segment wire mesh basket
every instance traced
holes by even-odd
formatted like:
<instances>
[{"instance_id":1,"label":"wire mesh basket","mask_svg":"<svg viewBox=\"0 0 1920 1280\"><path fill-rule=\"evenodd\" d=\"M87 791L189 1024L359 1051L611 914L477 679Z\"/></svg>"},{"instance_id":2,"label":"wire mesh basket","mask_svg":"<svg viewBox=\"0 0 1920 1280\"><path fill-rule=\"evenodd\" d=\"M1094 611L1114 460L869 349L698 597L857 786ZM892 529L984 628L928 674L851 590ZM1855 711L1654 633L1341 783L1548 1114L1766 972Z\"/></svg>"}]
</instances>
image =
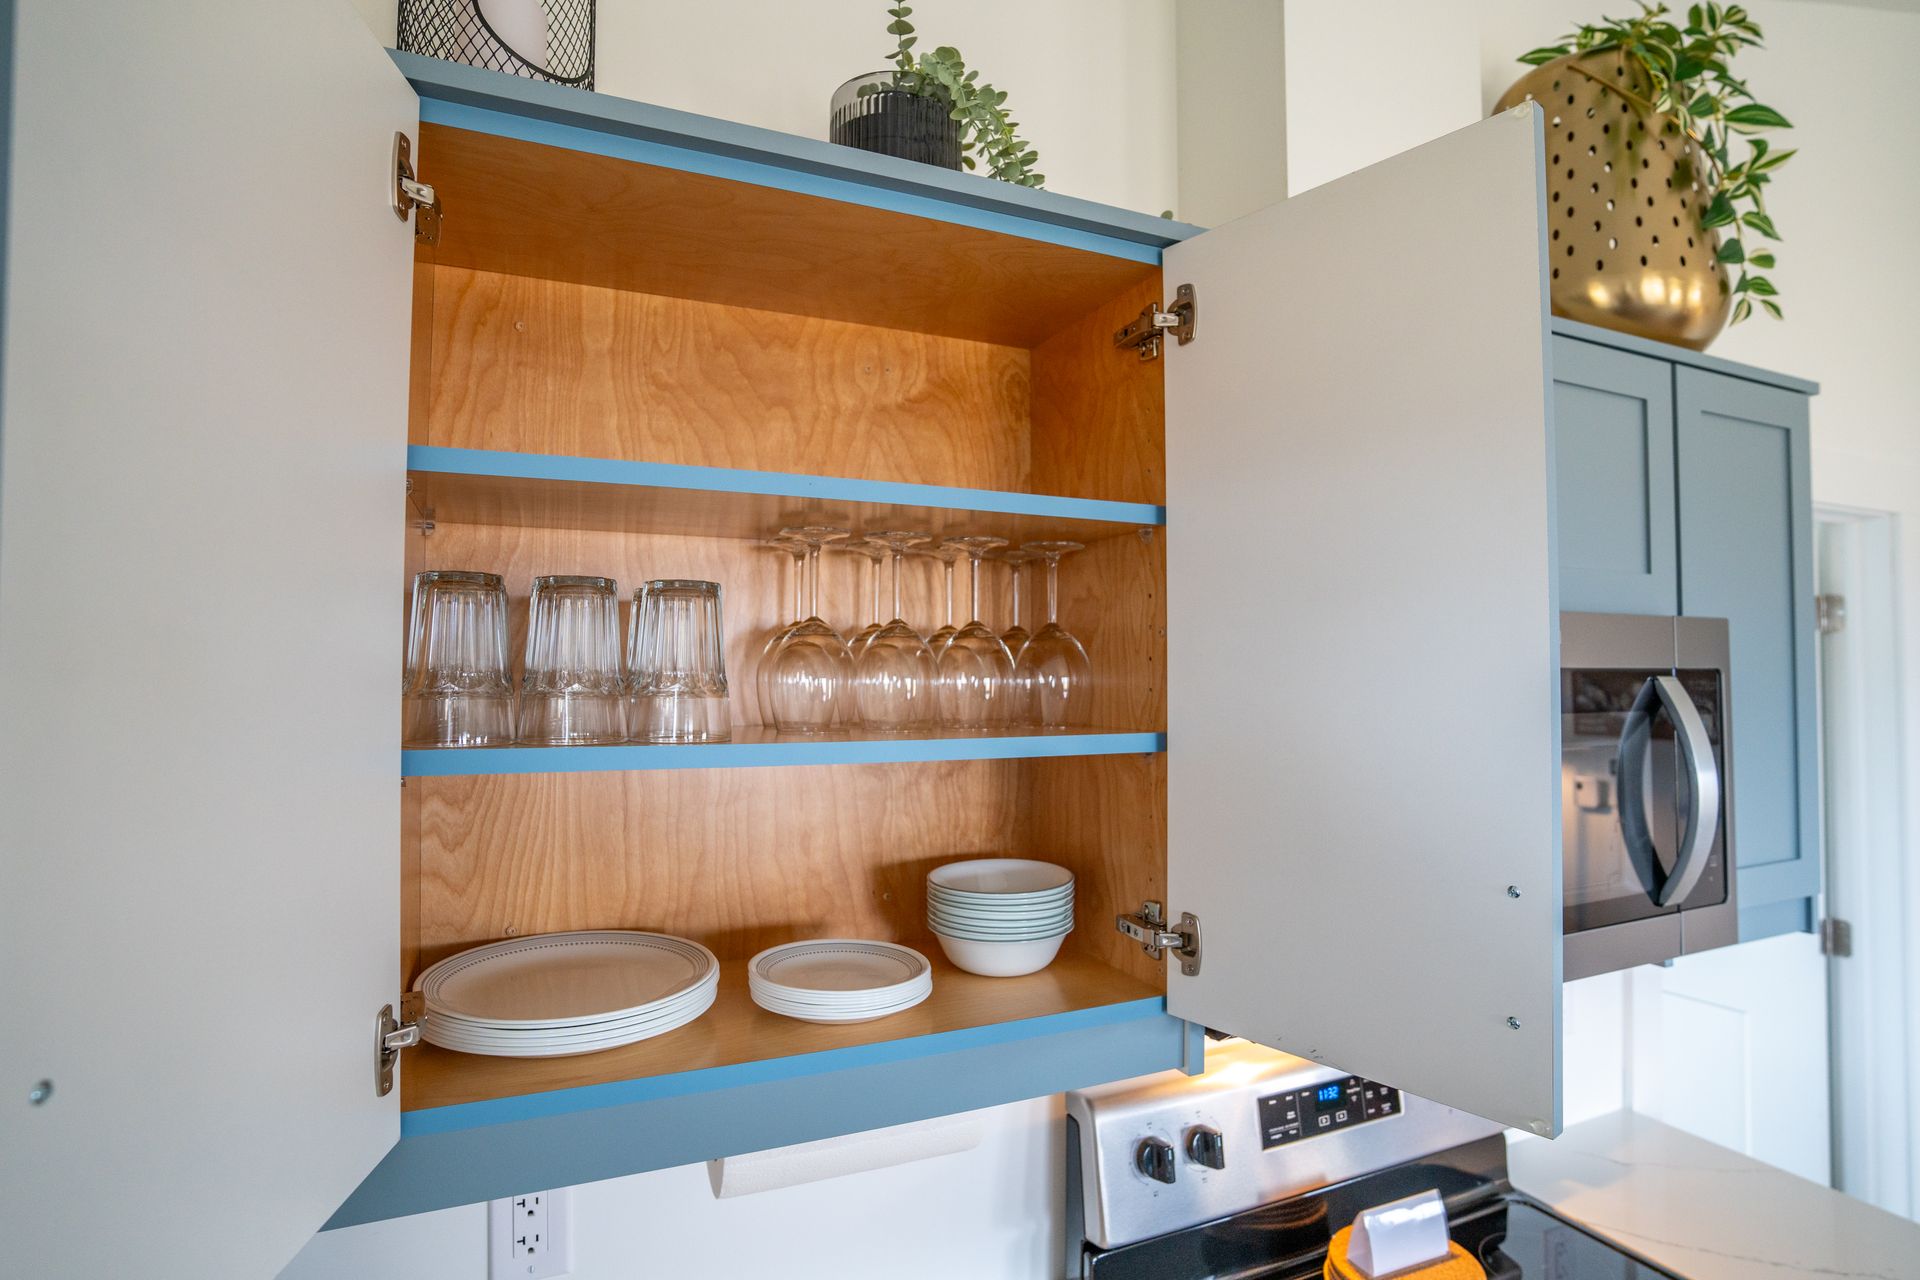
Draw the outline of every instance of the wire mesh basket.
<instances>
[{"instance_id":1,"label":"wire mesh basket","mask_svg":"<svg viewBox=\"0 0 1920 1280\"><path fill-rule=\"evenodd\" d=\"M595 0L398 0L397 45L401 50L590 90L594 85Z\"/></svg>"}]
</instances>

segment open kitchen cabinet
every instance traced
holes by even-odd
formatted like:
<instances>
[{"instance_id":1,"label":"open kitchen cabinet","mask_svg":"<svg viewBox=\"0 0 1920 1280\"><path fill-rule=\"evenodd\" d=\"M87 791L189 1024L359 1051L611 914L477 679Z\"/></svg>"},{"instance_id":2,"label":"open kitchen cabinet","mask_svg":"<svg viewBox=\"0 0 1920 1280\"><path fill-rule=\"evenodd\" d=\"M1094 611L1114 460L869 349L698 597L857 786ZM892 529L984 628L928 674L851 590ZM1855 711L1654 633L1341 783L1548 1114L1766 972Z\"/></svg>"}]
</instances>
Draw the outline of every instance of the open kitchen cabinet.
<instances>
[{"instance_id":1,"label":"open kitchen cabinet","mask_svg":"<svg viewBox=\"0 0 1920 1280\"><path fill-rule=\"evenodd\" d=\"M1201 1025L1260 1039L1516 1124L1557 1124L1558 821L1551 811L1553 617L1537 124L1524 111L1487 122L1216 233L478 70L397 57L423 102L414 160L442 204L439 243L415 245L410 278L390 236L411 237L343 158L379 175L402 119L300 122L328 160L307 239L194 250L194 287L249 319L190 357L214 375L190 385L34 349L41 394L81 379L141 424L196 412L219 476L158 467L163 432L93 451L83 436L23 428L10 368L1 621L14 682L72 667L45 615L98 626L82 574L109 543L168 555L246 534L305 572L299 615L330 622L264 631L236 602L218 673L247 696L208 705L205 663L154 664L140 692L156 719L117 774L223 815L194 839L169 839L166 945L151 945L152 878L132 824L10 770L6 802L47 849L33 883L55 910L9 938L48 978L5 1051L17 1077L70 1082L24 1121L33 1202L81 1203L116 1130L142 1138L121 1190L152 1199L183 1160L227 1204L264 1179L300 1181L286 1221L346 1196L336 1226L860 1130L1198 1062ZM753 543L795 519L1085 541L1061 569L1062 615L1089 646L1099 686L1095 729L1081 734L785 743L757 730L751 655L788 605L780 560ZM518 599L535 572L708 577L724 583L737 741L704 747L399 752L394 673L409 573L432 566L501 572ZM391 1094L376 1089L376 1018L430 961L490 938L594 925L658 929L701 939L722 958L720 1003L688 1028L626 1048L570 1059L504 1060L406 1048ZM1078 928L1054 966L1022 980L971 978L944 964L922 923L921 875L951 856L1007 851L1065 862L1079 877ZM773 941L838 933L905 940L936 959L935 995L909 1013L854 1027L792 1024L750 1004L739 962ZM43 707L8 749L71 760L117 696L103 689L82 709ZM1195 333L1146 360L1114 332L1193 285ZM70 468L92 493L172 485L156 509L25 502L20 495ZM99 957L140 968L138 1053L99 1015ZM114 258L128 297L165 296L181 246L164 238ZM243 734L289 671L329 672L298 705L300 732ZM139 188L146 220L200 226L199 198L156 177ZM345 80L262 26L263 63L291 62L323 99ZM7 331L61 310L52 278L10 293ZM1112 925L1147 900L1171 909L1154 955ZM263 1017L241 1053L222 1052L205 1008ZM152 1235L95 1234L103 1272L152 1251ZM308 401L285 411L227 374L258 367ZM265 283L312 328L294 347L257 301ZM150 85L156 115L201 128L169 81ZM843 566L825 589L837 621L862 600ZM91 121L104 164L136 147ZM269 117L242 158L279 156ZM59 930L83 916L100 924L92 949ZM180 1097L154 1096L151 1063L167 1063ZM33 181L52 183L57 154L34 152ZM80 218L64 234L122 244ZM410 347L410 388L388 375Z\"/></svg>"}]
</instances>

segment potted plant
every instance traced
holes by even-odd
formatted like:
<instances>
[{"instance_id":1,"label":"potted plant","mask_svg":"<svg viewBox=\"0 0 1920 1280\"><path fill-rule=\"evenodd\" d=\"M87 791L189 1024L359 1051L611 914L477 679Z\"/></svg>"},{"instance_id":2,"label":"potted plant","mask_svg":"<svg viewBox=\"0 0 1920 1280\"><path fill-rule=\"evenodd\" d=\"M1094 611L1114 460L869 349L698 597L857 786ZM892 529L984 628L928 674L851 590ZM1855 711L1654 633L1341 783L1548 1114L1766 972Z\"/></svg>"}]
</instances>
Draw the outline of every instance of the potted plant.
<instances>
[{"instance_id":1,"label":"potted plant","mask_svg":"<svg viewBox=\"0 0 1920 1280\"><path fill-rule=\"evenodd\" d=\"M832 142L953 169L984 169L989 176L1022 186L1041 187L1045 177L1034 170L1038 153L1017 135L1018 124L1005 109L1007 94L980 80L955 47L944 46L916 55L911 50L917 39L907 3L896 3L886 10L891 19L886 30L897 39L890 68L851 79L832 96L829 138Z\"/></svg>"},{"instance_id":2,"label":"potted plant","mask_svg":"<svg viewBox=\"0 0 1920 1280\"><path fill-rule=\"evenodd\" d=\"M1773 149L1761 131L1791 127L1782 114L1757 101L1730 65L1741 49L1760 46L1762 30L1741 5L1694 4L1681 25L1663 4L1642 3L1640 15L1583 25L1559 43L1532 50L1518 60L1536 67L1505 93L1496 111L1535 99L1545 112L1552 303L1558 314L1703 350L1729 322L1744 321L1757 307L1781 317L1776 288L1764 272L1774 266L1777 231L1765 207L1765 187L1794 151Z\"/></svg>"}]
</instances>

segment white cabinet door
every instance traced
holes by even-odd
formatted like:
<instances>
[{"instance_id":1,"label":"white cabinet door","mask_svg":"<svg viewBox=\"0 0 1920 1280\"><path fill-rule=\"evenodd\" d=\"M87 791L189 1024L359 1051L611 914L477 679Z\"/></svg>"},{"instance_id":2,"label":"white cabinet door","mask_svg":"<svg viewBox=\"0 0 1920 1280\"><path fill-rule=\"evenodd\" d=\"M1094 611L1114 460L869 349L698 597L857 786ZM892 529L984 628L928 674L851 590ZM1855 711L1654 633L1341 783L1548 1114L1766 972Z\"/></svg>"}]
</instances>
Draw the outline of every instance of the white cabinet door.
<instances>
[{"instance_id":1,"label":"white cabinet door","mask_svg":"<svg viewBox=\"0 0 1920 1280\"><path fill-rule=\"evenodd\" d=\"M1203 960L1197 977L1171 971L1169 1006L1177 1014L1541 1134L1559 1131L1560 890L1557 647L1541 126L1530 104L1184 242L1165 253L1167 287L1192 282L1199 298L1196 341L1166 353L1170 663L1170 910L1199 917Z\"/></svg>"},{"instance_id":2,"label":"white cabinet door","mask_svg":"<svg viewBox=\"0 0 1920 1280\"><path fill-rule=\"evenodd\" d=\"M412 232L387 207L392 135L417 126L417 101L347 0L250 0L108 5L25 0L0 6L10 32L11 152L5 153L4 400L0 402L0 1060L0 1182L9 1276L271 1277L397 1138L397 1098L374 1095L374 1016L398 979L398 640Z\"/></svg>"}]
</instances>

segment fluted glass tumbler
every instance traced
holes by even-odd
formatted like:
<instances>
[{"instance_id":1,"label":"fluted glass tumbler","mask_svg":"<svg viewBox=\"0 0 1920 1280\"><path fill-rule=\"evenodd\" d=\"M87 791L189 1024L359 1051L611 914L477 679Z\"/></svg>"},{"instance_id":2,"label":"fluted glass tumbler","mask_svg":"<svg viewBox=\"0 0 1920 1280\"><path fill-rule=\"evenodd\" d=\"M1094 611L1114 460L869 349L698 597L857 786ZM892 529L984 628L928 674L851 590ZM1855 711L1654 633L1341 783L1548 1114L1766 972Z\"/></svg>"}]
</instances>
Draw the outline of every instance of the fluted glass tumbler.
<instances>
[{"instance_id":1,"label":"fluted glass tumbler","mask_svg":"<svg viewBox=\"0 0 1920 1280\"><path fill-rule=\"evenodd\" d=\"M508 669L508 600L502 579L494 574L459 571L428 571L415 576L410 612L403 698L403 743L412 747L483 747L509 744L514 740L514 696Z\"/></svg>"},{"instance_id":2,"label":"fluted glass tumbler","mask_svg":"<svg viewBox=\"0 0 1920 1280\"><path fill-rule=\"evenodd\" d=\"M519 715L521 742L533 745L604 745L625 742L625 706L628 693L622 665L617 588L613 579L581 576L548 576L535 578L529 605L529 622Z\"/></svg>"},{"instance_id":3,"label":"fluted glass tumbler","mask_svg":"<svg viewBox=\"0 0 1920 1280\"><path fill-rule=\"evenodd\" d=\"M695 580L658 580L649 582L636 593L628 651L629 689L628 724L633 741L653 743L696 743L729 741L731 720L725 660L721 586L715 582Z\"/></svg>"}]
</instances>

